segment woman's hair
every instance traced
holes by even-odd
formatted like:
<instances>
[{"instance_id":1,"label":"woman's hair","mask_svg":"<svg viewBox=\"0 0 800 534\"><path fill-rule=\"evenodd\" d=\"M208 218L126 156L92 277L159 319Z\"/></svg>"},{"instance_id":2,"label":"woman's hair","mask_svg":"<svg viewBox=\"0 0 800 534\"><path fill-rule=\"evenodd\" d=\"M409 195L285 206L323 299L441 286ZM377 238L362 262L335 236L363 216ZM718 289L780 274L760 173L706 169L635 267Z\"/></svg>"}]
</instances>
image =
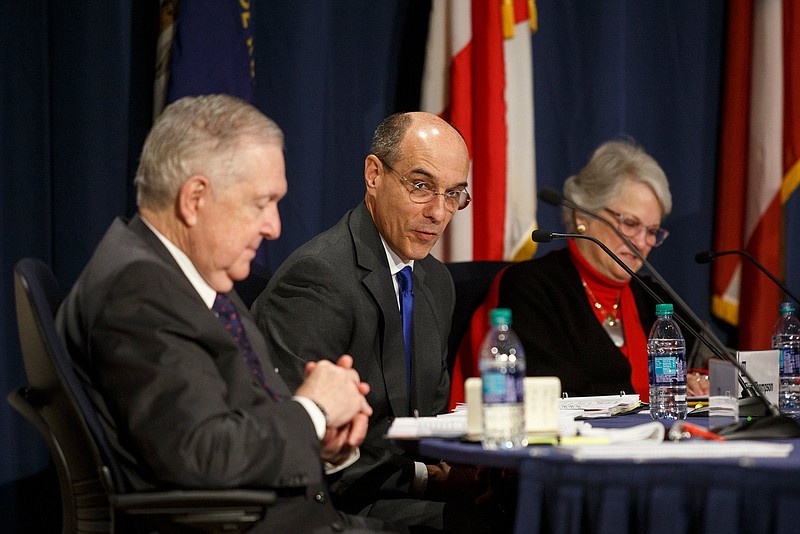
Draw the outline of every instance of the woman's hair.
<instances>
[{"instance_id":1,"label":"woman's hair","mask_svg":"<svg viewBox=\"0 0 800 534\"><path fill-rule=\"evenodd\" d=\"M652 189L662 208L662 218L671 213L672 199L667 178L664 172L657 162L639 146L631 141L608 141L598 147L585 167L576 175L570 176L564 184L563 193L566 198L579 205L596 212L611 204L619 195L625 182L631 180L646 184ZM573 210L565 207L562 214L567 231L574 232L576 225Z\"/></svg>"},{"instance_id":2,"label":"woman's hair","mask_svg":"<svg viewBox=\"0 0 800 534\"><path fill-rule=\"evenodd\" d=\"M180 99L166 107L153 126L144 144L134 183L137 188L137 205L160 211L173 203L181 186L187 178L195 174L214 174L208 178L218 187L223 188L236 178L235 153L244 141L275 143L283 147L283 133L279 126L253 106L239 98L223 94L187 97Z\"/></svg>"}]
</instances>

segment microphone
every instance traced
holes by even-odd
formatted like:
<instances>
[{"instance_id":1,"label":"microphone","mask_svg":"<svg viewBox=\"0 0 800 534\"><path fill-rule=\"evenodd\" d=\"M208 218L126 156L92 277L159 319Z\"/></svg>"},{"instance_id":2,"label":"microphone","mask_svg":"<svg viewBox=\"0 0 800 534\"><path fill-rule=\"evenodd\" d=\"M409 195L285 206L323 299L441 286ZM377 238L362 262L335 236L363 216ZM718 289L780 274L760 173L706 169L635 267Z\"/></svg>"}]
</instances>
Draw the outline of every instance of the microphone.
<instances>
[{"instance_id":1,"label":"microphone","mask_svg":"<svg viewBox=\"0 0 800 534\"><path fill-rule=\"evenodd\" d=\"M705 251L697 253L694 260L699 264L709 263L718 257L733 254L737 254L745 257L748 259L760 270L788 296L797 303L800 303L800 300L779 280L748 252L741 250L730 250L726 251L715 252L711 251Z\"/></svg>"},{"instance_id":2,"label":"microphone","mask_svg":"<svg viewBox=\"0 0 800 534\"><path fill-rule=\"evenodd\" d=\"M651 275L666 292L672 300L697 326L703 335L696 337L717 356L730 355L729 350L710 329L683 300L672 287L648 261L635 245L620 231L617 225L593 211L583 207L571 201L555 190L549 189L542 189L539 194L539 198L546 203L556 206L563 206L580 212L607 225L626 245L642 263ZM574 236L582 238L586 236L579 234ZM607 253L611 254L609 249Z\"/></svg>"},{"instance_id":3,"label":"microphone","mask_svg":"<svg viewBox=\"0 0 800 534\"><path fill-rule=\"evenodd\" d=\"M742 386L743 392L747 390L745 386L741 375L744 375L751 384L756 396L740 399L740 404L749 406L755 403L761 403L770 415L760 418L733 424L719 429L716 433L729 439L778 438L787 438L800 437L800 424L792 418L783 414L773 405L766 398L758 385L746 369L726 350L720 351L686 322L679 314L674 316L682 326L704 344L718 356L733 364L740 373L737 377ZM592 236L580 234L558 233L545 230L535 230L530 237L536 242L549 242L555 239L583 239L591 241L598 246L633 278L657 303L663 303L663 299L648 286L641 277L637 274L603 243ZM682 307L691 314L691 310L683 303ZM698 324L705 326L701 320ZM671 293L675 291L669 288ZM759 415L765 415L763 411Z\"/></svg>"},{"instance_id":4,"label":"microphone","mask_svg":"<svg viewBox=\"0 0 800 534\"><path fill-rule=\"evenodd\" d=\"M538 243L543 243L550 242L555 239L583 239L591 241L598 246L621 267L658 303L664 303L663 298L653 291L651 287L644 283L640 276L636 273L626 264L602 242L592 236L581 234L560 233L537 229L533 231L531 236L532 240ZM675 314L675 318L692 334L712 351L715 355L724 359L731 359L729 354L726 350L721 351L702 336L678 314Z\"/></svg>"}]
</instances>

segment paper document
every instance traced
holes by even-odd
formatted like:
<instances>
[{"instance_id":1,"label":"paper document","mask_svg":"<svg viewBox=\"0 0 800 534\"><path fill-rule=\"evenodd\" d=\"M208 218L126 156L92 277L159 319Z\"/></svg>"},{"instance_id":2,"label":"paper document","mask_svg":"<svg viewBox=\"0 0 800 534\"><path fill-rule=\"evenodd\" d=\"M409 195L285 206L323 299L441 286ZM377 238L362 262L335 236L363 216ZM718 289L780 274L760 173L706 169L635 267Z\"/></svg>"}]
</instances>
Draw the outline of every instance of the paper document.
<instances>
[{"instance_id":1,"label":"paper document","mask_svg":"<svg viewBox=\"0 0 800 534\"><path fill-rule=\"evenodd\" d=\"M459 438L465 435L467 430L467 421L466 412L462 411L433 417L399 417L394 419L387 433L387 438L398 439L417 439L427 437Z\"/></svg>"},{"instance_id":2,"label":"paper document","mask_svg":"<svg viewBox=\"0 0 800 534\"><path fill-rule=\"evenodd\" d=\"M632 395L617 395L574 397L568 397L560 399L560 410L584 410L581 417L588 418L610 417L614 415L618 415L631 412L637 410L642 404L638 394Z\"/></svg>"},{"instance_id":3,"label":"paper document","mask_svg":"<svg viewBox=\"0 0 800 534\"><path fill-rule=\"evenodd\" d=\"M610 445L584 445L573 447L560 447L561 451L570 454L577 460L624 460L643 461L673 459L689 460L694 459L706 461L710 458L780 458L788 456L792 450L792 444L784 443L773 443L754 441L737 441L724 442L710 441L664 442L656 445L651 442L644 442Z\"/></svg>"}]
</instances>

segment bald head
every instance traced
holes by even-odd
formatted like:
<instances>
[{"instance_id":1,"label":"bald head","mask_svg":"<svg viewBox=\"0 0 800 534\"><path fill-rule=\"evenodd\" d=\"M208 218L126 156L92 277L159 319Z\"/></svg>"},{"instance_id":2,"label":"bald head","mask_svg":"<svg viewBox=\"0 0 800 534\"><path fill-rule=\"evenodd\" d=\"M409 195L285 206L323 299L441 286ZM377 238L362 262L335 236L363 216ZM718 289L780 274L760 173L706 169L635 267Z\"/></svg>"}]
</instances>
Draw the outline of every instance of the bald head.
<instances>
[{"instance_id":1,"label":"bald head","mask_svg":"<svg viewBox=\"0 0 800 534\"><path fill-rule=\"evenodd\" d=\"M464 139L456 129L436 115L423 112L392 114L378 126L372 140L371 153L365 161L366 204L379 232L391 249L405 262L426 257L449 223L455 212L469 203L469 196L466 191L469 168L469 153Z\"/></svg>"},{"instance_id":2,"label":"bald head","mask_svg":"<svg viewBox=\"0 0 800 534\"><path fill-rule=\"evenodd\" d=\"M395 113L384 119L374 132L369 152L390 165L403 158L403 141L407 138L412 141L417 140L430 143L444 142L453 144L462 149L467 159L469 158L467 148L462 136L454 127L436 115L430 113L418 112Z\"/></svg>"}]
</instances>

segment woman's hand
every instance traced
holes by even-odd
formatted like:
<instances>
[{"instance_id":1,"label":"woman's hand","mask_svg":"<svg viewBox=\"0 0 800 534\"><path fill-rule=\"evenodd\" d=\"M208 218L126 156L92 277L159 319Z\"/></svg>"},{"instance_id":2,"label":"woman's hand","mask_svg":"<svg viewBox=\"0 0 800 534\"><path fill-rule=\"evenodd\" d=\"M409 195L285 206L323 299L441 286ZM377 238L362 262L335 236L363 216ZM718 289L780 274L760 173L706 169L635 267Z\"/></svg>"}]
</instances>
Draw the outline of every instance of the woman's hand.
<instances>
[{"instance_id":1,"label":"woman's hand","mask_svg":"<svg viewBox=\"0 0 800 534\"><path fill-rule=\"evenodd\" d=\"M709 376L707 371L692 369L687 374L687 395L691 397L704 397L709 395Z\"/></svg>"}]
</instances>

